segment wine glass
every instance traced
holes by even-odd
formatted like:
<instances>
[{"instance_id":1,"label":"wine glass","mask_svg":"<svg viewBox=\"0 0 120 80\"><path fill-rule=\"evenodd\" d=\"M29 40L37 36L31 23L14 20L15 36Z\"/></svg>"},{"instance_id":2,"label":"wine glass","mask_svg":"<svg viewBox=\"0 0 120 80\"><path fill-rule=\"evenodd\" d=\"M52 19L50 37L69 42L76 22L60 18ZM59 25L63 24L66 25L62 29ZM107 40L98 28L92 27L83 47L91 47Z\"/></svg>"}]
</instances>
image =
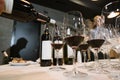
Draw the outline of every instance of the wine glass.
<instances>
[{"instance_id":1,"label":"wine glass","mask_svg":"<svg viewBox=\"0 0 120 80\"><path fill-rule=\"evenodd\" d=\"M82 52L83 56L84 61L83 59L84 66L82 66L83 68L87 68L86 63L86 59L88 62L87 57L87 51L89 47L89 44L87 43L82 43L81 45L80 43L79 50ZM79 67L81 68L81 66Z\"/></svg>"},{"instance_id":2,"label":"wine glass","mask_svg":"<svg viewBox=\"0 0 120 80\"><path fill-rule=\"evenodd\" d=\"M65 70L66 69L60 66L60 67L58 62L59 62L59 55L61 54L63 58L63 49L62 48L63 48L64 45L64 41L63 41L64 39L63 39L63 36L61 35L61 33L62 32L61 29L55 24L54 28L53 28L54 29L52 33L53 35L52 35L52 42L51 45L53 47L53 54L55 59L56 58L56 66L51 67L50 70L53 70L53 71L61 71L61 70ZM61 53L60 51L62 51ZM62 49L62 50L61 49Z\"/></svg>"},{"instance_id":3,"label":"wine glass","mask_svg":"<svg viewBox=\"0 0 120 80\"><path fill-rule=\"evenodd\" d=\"M94 28L90 30L89 40L87 42L89 45L91 49L91 50L94 54L95 62L95 67L94 65L93 69L89 70L89 71L97 73L103 73L104 71L101 67L101 66L98 59L99 59L98 56L99 51L100 53L100 48L103 44L105 40L104 37L103 30L104 30L102 21L101 16L95 16L94 18L94 22L95 26L94 24L95 27Z\"/></svg>"},{"instance_id":4,"label":"wine glass","mask_svg":"<svg viewBox=\"0 0 120 80\"><path fill-rule=\"evenodd\" d=\"M78 71L77 69L76 62L76 58L75 60L76 56L76 51L81 43L84 39L84 38L81 34L81 29L84 25L83 24L83 18L81 12L77 11L70 11L66 13L64 19L63 23L64 23L66 30L69 28L69 32L66 31L66 34L65 39L64 39L67 44L72 48L73 52L73 65L74 69L73 67L72 71L68 71L64 72L65 76L68 76L75 79L81 77L85 76L88 74Z\"/></svg>"}]
</instances>

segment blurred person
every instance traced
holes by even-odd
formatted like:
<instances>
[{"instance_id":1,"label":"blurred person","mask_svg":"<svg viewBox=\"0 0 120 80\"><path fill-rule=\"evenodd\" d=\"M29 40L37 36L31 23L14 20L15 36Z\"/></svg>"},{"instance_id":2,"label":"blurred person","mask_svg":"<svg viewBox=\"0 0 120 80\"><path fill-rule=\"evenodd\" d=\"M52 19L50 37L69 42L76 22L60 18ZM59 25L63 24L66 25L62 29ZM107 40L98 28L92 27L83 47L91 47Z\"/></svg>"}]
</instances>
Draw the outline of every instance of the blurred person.
<instances>
[{"instance_id":1,"label":"blurred person","mask_svg":"<svg viewBox=\"0 0 120 80\"><path fill-rule=\"evenodd\" d=\"M99 38L104 39L105 39L105 35L103 33L105 28L104 27L104 20L101 19L103 19L100 15L96 15L93 19L93 25L90 30L89 39L101 39ZM101 59L105 58L104 57L103 53L100 51L98 54L98 58ZM92 60L94 60L94 57L93 52L95 51L91 50L90 51L92 55L92 57L91 55Z\"/></svg>"},{"instance_id":2,"label":"blurred person","mask_svg":"<svg viewBox=\"0 0 120 80\"><path fill-rule=\"evenodd\" d=\"M17 40L16 44L13 45L6 50L5 50L1 52L6 52L6 54L3 53L4 54L4 56L7 56L7 60L6 61L5 60L3 60L2 64L5 64L8 63L9 61L12 61L13 58L22 58L22 56L20 55L20 51L23 50L24 48L26 48L28 41L25 38L21 37L20 39ZM7 62L6 62L7 61Z\"/></svg>"},{"instance_id":3,"label":"blurred person","mask_svg":"<svg viewBox=\"0 0 120 80\"><path fill-rule=\"evenodd\" d=\"M92 29L93 23L90 19L86 19L85 23L88 28L91 29Z\"/></svg>"},{"instance_id":4,"label":"blurred person","mask_svg":"<svg viewBox=\"0 0 120 80\"><path fill-rule=\"evenodd\" d=\"M104 21L103 21L101 16L99 15L98 15L94 17L93 26L90 30L90 38L93 39L100 38L104 39L105 37L104 33L103 35L104 25Z\"/></svg>"}]
</instances>

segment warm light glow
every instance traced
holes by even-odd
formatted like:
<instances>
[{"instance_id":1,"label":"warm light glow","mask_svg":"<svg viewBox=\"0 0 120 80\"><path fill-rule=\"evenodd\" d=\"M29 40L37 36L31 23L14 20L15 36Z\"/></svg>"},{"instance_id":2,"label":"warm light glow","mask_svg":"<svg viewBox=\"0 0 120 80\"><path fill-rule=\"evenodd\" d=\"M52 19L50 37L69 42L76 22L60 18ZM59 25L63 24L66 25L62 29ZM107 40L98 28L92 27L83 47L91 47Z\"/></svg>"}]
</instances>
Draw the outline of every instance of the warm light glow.
<instances>
[{"instance_id":1,"label":"warm light glow","mask_svg":"<svg viewBox=\"0 0 120 80\"><path fill-rule=\"evenodd\" d=\"M109 18L113 18L119 15L120 13L120 12L112 12L106 17Z\"/></svg>"},{"instance_id":2,"label":"warm light glow","mask_svg":"<svg viewBox=\"0 0 120 80\"><path fill-rule=\"evenodd\" d=\"M86 4L79 0L70 0L70 1L83 6L88 7Z\"/></svg>"},{"instance_id":3,"label":"warm light glow","mask_svg":"<svg viewBox=\"0 0 120 80\"><path fill-rule=\"evenodd\" d=\"M99 1L97 0L90 0L93 1Z\"/></svg>"},{"instance_id":4,"label":"warm light glow","mask_svg":"<svg viewBox=\"0 0 120 80\"><path fill-rule=\"evenodd\" d=\"M31 3L25 0L20 0L28 4L29 4Z\"/></svg>"}]
</instances>

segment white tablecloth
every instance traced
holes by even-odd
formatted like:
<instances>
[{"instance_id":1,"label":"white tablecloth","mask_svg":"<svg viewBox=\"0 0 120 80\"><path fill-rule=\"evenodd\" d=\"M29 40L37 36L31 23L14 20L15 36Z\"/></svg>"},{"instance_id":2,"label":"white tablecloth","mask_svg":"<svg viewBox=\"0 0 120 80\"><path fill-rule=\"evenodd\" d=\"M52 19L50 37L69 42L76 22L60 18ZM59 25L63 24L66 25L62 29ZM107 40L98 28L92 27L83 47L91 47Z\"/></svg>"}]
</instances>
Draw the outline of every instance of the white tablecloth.
<instances>
[{"instance_id":1,"label":"white tablecloth","mask_svg":"<svg viewBox=\"0 0 120 80\"><path fill-rule=\"evenodd\" d=\"M62 74L67 70L70 70L74 67L71 65L65 65L61 67L65 67L67 69L63 71L52 71L48 69L51 67L40 67L40 64L36 63L35 64L31 64L26 66L12 66L8 64L9 65L1 65L0 68L0 80L72 80L68 77L64 77L66 76ZM88 74L88 76L84 77L82 77L78 80L111 80L108 76L107 74L101 74L91 73L86 70L87 69L78 68L79 70Z\"/></svg>"}]
</instances>

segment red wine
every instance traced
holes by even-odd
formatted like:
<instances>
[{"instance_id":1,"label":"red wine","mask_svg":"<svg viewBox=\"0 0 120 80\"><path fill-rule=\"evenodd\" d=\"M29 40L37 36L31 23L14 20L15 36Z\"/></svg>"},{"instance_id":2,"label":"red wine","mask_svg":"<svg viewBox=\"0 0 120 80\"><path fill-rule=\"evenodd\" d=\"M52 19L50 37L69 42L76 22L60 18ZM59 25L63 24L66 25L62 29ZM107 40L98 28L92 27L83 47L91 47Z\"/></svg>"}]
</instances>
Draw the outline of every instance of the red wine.
<instances>
[{"instance_id":1,"label":"red wine","mask_svg":"<svg viewBox=\"0 0 120 80\"><path fill-rule=\"evenodd\" d=\"M89 45L93 48L100 48L104 42L106 40L102 39L94 39L87 41Z\"/></svg>"},{"instance_id":2,"label":"red wine","mask_svg":"<svg viewBox=\"0 0 120 80\"><path fill-rule=\"evenodd\" d=\"M89 45L87 44L80 44L79 49L82 51L86 51L88 49Z\"/></svg>"},{"instance_id":3,"label":"red wine","mask_svg":"<svg viewBox=\"0 0 120 80\"><path fill-rule=\"evenodd\" d=\"M64 44L54 43L51 44L54 49L56 49L60 50L62 48Z\"/></svg>"},{"instance_id":4,"label":"red wine","mask_svg":"<svg viewBox=\"0 0 120 80\"><path fill-rule=\"evenodd\" d=\"M72 48L78 49L77 48L84 39L84 37L82 36L69 36L71 37L66 37L65 40L68 45Z\"/></svg>"}]
</instances>

